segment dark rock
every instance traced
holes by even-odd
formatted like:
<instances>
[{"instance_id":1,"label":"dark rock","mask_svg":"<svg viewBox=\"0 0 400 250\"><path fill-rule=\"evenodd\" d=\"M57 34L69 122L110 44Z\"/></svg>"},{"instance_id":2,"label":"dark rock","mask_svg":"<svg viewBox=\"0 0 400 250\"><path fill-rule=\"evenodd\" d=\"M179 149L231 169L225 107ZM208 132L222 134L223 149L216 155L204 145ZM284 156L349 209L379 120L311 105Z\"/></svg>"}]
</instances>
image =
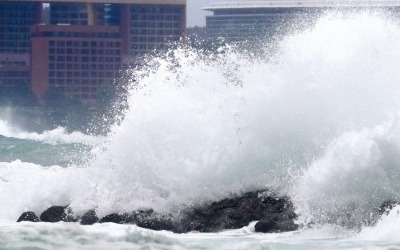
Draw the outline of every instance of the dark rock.
<instances>
[{"instance_id":1,"label":"dark rock","mask_svg":"<svg viewBox=\"0 0 400 250\"><path fill-rule=\"evenodd\" d=\"M52 206L43 212L40 216L40 220L44 222L57 222L61 221L68 222L74 222L77 220L73 218L72 210L67 207L61 206Z\"/></svg>"},{"instance_id":2,"label":"dark rock","mask_svg":"<svg viewBox=\"0 0 400 250\"><path fill-rule=\"evenodd\" d=\"M144 228L158 231L162 230L175 231L175 226L171 219L160 216L156 216L156 217L149 218L141 220L136 223L137 226Z\"/></svg>"},{"instance_id":3,"label":"dark rock","mask_svg":"<svg viewBox=\"0 0 400 250\"><path fill-rule=\"evenodd\" d=\"M133 223L135 224L139 222L144 220L148 220L157 216L159 215L152 209L142 209L140 210L135 211L131 213L130 213L127 219L128 219L128 223Z\"/></svg>"},{"instance_id":4,"label":"dark rock","mask_svg":"<svg viewBox=\"0 0 400 250\"><path fill-rule=\"evenodd\" d=\"M99 222L99 219L96 214L95 210L90 210L83 215L81 219L80 224L85 225L91 225L96 223Z\"/></svg>"},{"instance_id":5,"label":"dark rock","mask_svg":"<svg viewBox=\"0 0 400 250\"><path fill-rule=\"evenodd\" d=\"M281 231L291 231L294 226L291 226L290 221L294 224L293 219L297 216L294 212L293 206L287 197L278 197L262 191L250 192L244 194L244 195L212 203L211 205L193 209L185 214L174 231L184 233L189 231L210 232L215 232L227 229L237 229L249 225L250 222L269 218L273 218L277 228Z\"/></svg>"},{"instance_id":6,"label":"dark rock","mask_svg":"<svg viewBox=\"0 0 400 250\"><path fill-rule=\"evenodd\" d=\"M40 221L38 216L33 212L25 212L18 218L17 222L27 221L34 222L38 222Z\"/></svg>"},{"instance_id":7,"label":"dark rock","mask_svg":"<svg viewBox=\"0 0 400 250\"><path fill-rule=\"evenodd\" d=\"M169 215L160 214L151 209L144 209L122 214L113 213L102 218L99 222L104 223L109 222L121 224L135 224L140 227L155 230L166 230L178 233L186 233L191 231L208 232L216 232L227 229L237 229L248 225L253 221L259 221L256 225L256 232L280 232L296 230L299 227L293 221L297 216L294 211L293 205L287 197L279 197L262 190L261 191L249 192L239 196L222 200L211 204L198 207L182 212L180 218L175 218ZM98 217L93 209L84 215L81 219L81 224L88 225L98 222ZM58 207L57 219L64 216L66 207Z\"/></svg>"},{"instance_id":8,"label":"dark rock","mask_svg":"<svg viewBox=\"0 0 400 250\"><path fill-rule=\"evenodd\" d=\"M127 214L120 215L115 213L108 215L100 219L100 223L107 223L112 222L110 223L125 224L127 222L128 216Z\"/></svg>"},{"instance_id":9,"label":"dark rock","mask_svg":"<svg viewBox=\"0 0 400 250\"><path fill-rule=\"evenodd\" d=\"M259 221L255 224L255 232L272 233L285 232L289 231L293 231L298 229L298 225L295 224L293 220L287 217L285 220L285 217L269 216L271 217L266 217Z\"/></svg>"},{"instance_id":10,"label":"dark rock","mask_svg":"<svg viewBox=\"0 0 400 250\"><path fill-rule=\"evenodd\" d=\"M379 213L380 215L387 214L396 206L399 204L397 201L389 200L387 200L383 202L379 208Z\"/></svg>"},{"instance_id":11,"label":"dark rock","mask_svg":"<svg viewBox=\"0 0 400 250\"><path fill-rule=\"evenodd\" d=\"M135 211L135 212L131 214L130 221L140 227L158 231L162 230L175 231L176 226L173 222L170 217L156 213L151 209L146 209L148 210L143 210Z\"/></svg>"},{"instance_id":12,"label":"dark rock","mask_svg":"<svg viewBox=\"0 0 400 250\"><path fill-rule=\"evenodd\" d=\"M164 230L175 231L175 225L169 217L156 213L151 209L144 209L142 210L138 210L131 213L119 214L114 213L106 216L101 219L100 222L101 223L109 222L121 224L135 224L140 227L149 229L154 230Z\"/></svg>"}]
</instances>

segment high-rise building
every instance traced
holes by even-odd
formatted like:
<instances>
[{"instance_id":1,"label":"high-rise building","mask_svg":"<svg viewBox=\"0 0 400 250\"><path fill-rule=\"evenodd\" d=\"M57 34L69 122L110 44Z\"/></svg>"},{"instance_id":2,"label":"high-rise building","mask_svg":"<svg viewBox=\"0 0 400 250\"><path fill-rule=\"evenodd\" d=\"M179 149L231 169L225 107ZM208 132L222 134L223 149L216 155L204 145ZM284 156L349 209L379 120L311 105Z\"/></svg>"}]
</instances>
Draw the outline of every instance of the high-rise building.
<instances>
[{"instance_id":1,"label":"high-rise building","mask_svg":"<svg viewBox=\"0 0 400 250\"><path fill-rule=\"evenodd\" d=\"M29 83L29 64L30 42L29 29L31 25L41 22L41 4L34 2L6 2L2 1L0 4L0 91L5 91L6 89L13 88L26 87Z\"/></svg>"},{"instance_id":2,"label":"high-rise building","mask_svg":"<svg viewBox=\"0 0 400 250\"><path fill-rule=\"evenodd\" d=\"M122 16L121 23L127 24L130 26L124 31L127 31L126 38L129 41L125 44L130 44L129 51L135 55L139 55L155 49L163 49L168 42L179 40L185 29L186 22L185 7L184 5L169 4L159 5L153 5L145 3L147 4L130 5L122 9L125 13Z\"/></svg>"},{"instance_id":3,"label":"high-rise building","mask_svg":"<svg viewBox=\"0 0 400 250\"><path fill-rule=\"evenodd\" d=\"M31 76L32 90L37 96L41 96L50 89L56 89L68 96L84 100L95 100L97 94L101 88L114 83L114 79L118 78L118 74L122 60L122 40L120 37L118 26L85 26L81 25L77 26L67 25L36 25L31 27L31 42L32 46L31 57Z\"/></svg>"},{"instance_id":4,"label":"high-rise building","mask_svg":"<svg viewBox=\"0 0 400 250\"><path fill-rule=\"evenodd\" d=\"M66 95L90 102L94 100L101 88L114 83L121 67L124 62L131 61L146 53L165 48L169 42L177 41L184 35L186 23L186 0L49 0L45 2L49 10L48 23L42 23L43 5L41 0L3 0L0 4L0 20L6 20L0 22L0 90L17 86L25 86L29 84L35 94L40 98L49 90L56 88Z\"/></svg>"},{"instance_id":5,"label":"high-rise building","mask_svg":"<svg viewBox=\"0 0 400 250\"><path fill-rule=\"evenodd\" d=\"M272 0L268 1L240 2L228 2L212 4L202 9L214 13L206 18L206 24L207 32L210 36L223 38L229 42L242 41L256 39L267 39L275 35L284 33L292 24L312 22L320 15L325 12L330 11L350 12L368 9L388 11L392 13L400 13L400 1L371 0L359 1L356 0L352 1L311 1L307 0L295 1L289 1L283 0L275 1Z\"/></svg>"}]
</instances>

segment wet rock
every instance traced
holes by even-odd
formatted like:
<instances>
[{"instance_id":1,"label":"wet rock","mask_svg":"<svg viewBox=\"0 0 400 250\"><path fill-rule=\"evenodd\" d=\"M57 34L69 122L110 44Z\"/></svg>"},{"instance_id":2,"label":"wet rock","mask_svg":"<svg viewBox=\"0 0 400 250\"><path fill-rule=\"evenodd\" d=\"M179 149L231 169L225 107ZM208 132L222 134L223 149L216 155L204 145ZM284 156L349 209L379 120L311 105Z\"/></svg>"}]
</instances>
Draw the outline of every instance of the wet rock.
<instances>
[{"instance_id":1,"label":"wet rock","mask_svg":"<svg viewBox=\"0 0 400 250\"><path fill-rule=\"evenodd\" d=\"M85 225L91 225L96 223L99 222L99 219L96 214L95 210L91 210L87 212L81 217L80 224Z\"/></svg>"},{"instance_id":2,"label":"wet rock","mask_svg":"<svg viewBox=\"0 0 400 250\"><path fill-rule=\"evenodd\" d=\"M135 224L140 227L158 231L163 230L176 231L175 226L171 219L167 216L161 215L155 212L151 209L145 209L139 210L129 213L119 214L114 213L106 216L101 219L99 223L104 223L109 222L121 224Z\"/></svg>"},{"instance_id":3,"label":"wet rock","mask_svg":"<svg viewBox=\"0 0 400 250\"><path fill-rule=\"evenodd\" d=\"M129 223L133 223L140 227L158 231L162 230L175 231L176 231L176 226L171 219L171 218L165 215L162 215L155 212L151 209L147 209L143 210L139 210L132 213L129 218Z\"/></svg>"},{"instance_id":4,"label":"wet rock","mask_svg":"<svg viewBox=\"0 0 400 250\"><path fill-rule=\"evenodd\" d=\"M130 212L127 219L128 223L131 223L135 224L141 221L148 220L158 216L158 214L152 209L143 209L135 211L131 213Z\"/></svg>"},{"instance_id":5,"label":"wet rock","mask_svg":"<svg viewBox=\"0 0 400 250\"><path fill-rule=\"evenodd\" d=\"M389 200L387 200L383 202L379 208L379 213L380 215L387 214L396 206L399 204L397 201Z\"/></svg>"},{"instance_id":6,"label":"wet rock","mask_svg":"<svg viewBox=\"0 0 400 250\"><path fill-rule=\"evenodd\" d=\"M175 232L177 232L176 226L175 225L171 219L162 217L155 217L157 218L153 218L145 220L140 221L135 224L140 227L157 231L164 230Z\"/></svg>"},{"instance_id":7,"label":"wet rock","mask_svg":"<svg viewBox=\"0 0 400 250\"><path fill-rule=\"evenodd\" d=\"M110 222L121 224L136 224L137 226L153 230L166 230L178 233L186 233L191 231L208 232L216 232L228 229L237 229L249 225L250 222L257 221L256 228L256 232L280 232L296 230L299 227L293 222L297 216L294 211L292 203L287 197L279 197L264 190L259 191L250 192L231 198L224 199L220 201L199 207L193 208L183 211L178 219L166 214L160 214L151 209L143 209L128 213L120 214L115 213L107 215L99 220L94 210L90 210L82 216L80 223L84 225L90 225L97 222L104 223ZM59 206L55 206L48 209L41 214L40 220L45 222L72 221L76 221L73 217L72 211L67 207ZM29 214L21 218L34 219L33 215Z\"/></svg>"},{"instance_id":8,"label":"wet rock","mask_svg":"<svg viewBox=\"0 0 400 250\"><path fill-rule=\"evenodd\" d=\"M116 213L114 213L109 215L108 215L100 219L100 223L110 223L125 224L127 221L128 215L126 214L120 215Z\"/></svg>"},{"instance_id":9,"label":"wet rock","mask_svg":"<svg viewBox=\"0 0 400 250\"><path fill-rule=\"evenodd\" d=\"M192 231L207 232L215 232L227 229L237 229L246 226L251 222L269 218L275 218L272 220L278 223L276 227L280 226L280 231L291 231L293 227L290 224L296 216L294 212L293 206L287 197L278 197L275 195L269 194L265 191L260 191L244 193L244 195L215 202L208 206L204 206L200 208L196 208L186 213L180 222L176 231L183 233Z\"/></svg>"},{"instance_id":10,"label":"wet rock","mask_svg":"<svg viewBox=\"0 0 400 250\"><path fill-rule=\"evenodd\" d=\"M40 221L38 216L33 212L29 212L31 211L22 213L22 215L18 218L17 222L27 221L34 222L38 222Z\"/></svg>"},{"instance_id":11,"label":"wet rock","mask_svg":"<svg viewBox=\"0 0 400 250\"><path fill-rule=\"evenodd\" d=\"M40 216L40 220L44 222L57 222L61 221L68 222L74 222L77 220L73 218L72 210L66 206L52 206L43 212Z\"/></svg>"},{"instance_id":12,"label":"wet rock","mask_svg":"<svg viewBox=\"0 0 400 250\"><path fill-rule=\"evenodd\" d=\"M266 216L255 224L255 232L272 233L285 232L289 231L293 231L298 229L298 225L294 223L293 219L291 215L284 213L286 214L277 214L279 215L274 214L268 215Z\"/></svg>"}]
</instances>

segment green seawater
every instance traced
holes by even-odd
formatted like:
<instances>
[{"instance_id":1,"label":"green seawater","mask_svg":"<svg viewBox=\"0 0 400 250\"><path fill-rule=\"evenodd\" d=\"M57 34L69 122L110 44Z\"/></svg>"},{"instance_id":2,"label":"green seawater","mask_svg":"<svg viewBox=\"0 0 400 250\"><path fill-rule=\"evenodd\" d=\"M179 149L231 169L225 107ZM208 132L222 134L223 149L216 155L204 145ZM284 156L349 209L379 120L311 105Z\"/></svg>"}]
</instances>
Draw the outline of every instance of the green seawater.
<instances>
[{"instance_id":1,"label":"green seawater","mask_svg":"<svg viewBox=\"0 0 400 250\"><path fill-rule=\"evenodd\" d=\"M0 162L11 162L17 160L24 162L28 162L43 166L49 166L56 165L65 167L71 164L82 164L92 148L92 146L76 143L50 143L26 139L22 139L7 137L0 135Z\"/></svg>"}]
</instances>

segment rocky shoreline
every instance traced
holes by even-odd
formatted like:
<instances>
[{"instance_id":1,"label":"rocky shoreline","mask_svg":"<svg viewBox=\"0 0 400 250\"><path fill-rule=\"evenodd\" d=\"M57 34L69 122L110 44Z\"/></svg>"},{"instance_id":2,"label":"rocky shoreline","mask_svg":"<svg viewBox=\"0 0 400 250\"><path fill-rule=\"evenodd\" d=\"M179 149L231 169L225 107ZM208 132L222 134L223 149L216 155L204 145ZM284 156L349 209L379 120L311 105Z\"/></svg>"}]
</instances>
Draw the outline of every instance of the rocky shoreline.
<instances>
[{"instance_id":1,"label":"rocky shoreline","mask_svg":"<svg viewBox=\"0 0 400 250\"><path fill-rule=\"evenodd\" d=\"M25 212L18 218L17 222L25 221L38 222L78 222L83 225L91 225L95 223L102 223L135 224L140 227L155 230L167 230L176 233L185 233L194 231L201 232L217 232L229 229L238 229L247 226L251 222L258 221L255 225L255 232L273 233L278 232L294 231L298 229L298 225L295 224L294 220L297 216L292 203L288 197L280 197L270 193L266 190L260 190L252 192L248 192L242 195L231 198L228 198L199 207L189 209L182 211L180 217L176 218L166 214L160 214L151 209L143 209L121 214L115 213L99 218L94 210L87 211L83 216L75 216L72 210L69 206L53 206L44 211L39 217L33 212Z\"/></svg>"}]
</instances>

